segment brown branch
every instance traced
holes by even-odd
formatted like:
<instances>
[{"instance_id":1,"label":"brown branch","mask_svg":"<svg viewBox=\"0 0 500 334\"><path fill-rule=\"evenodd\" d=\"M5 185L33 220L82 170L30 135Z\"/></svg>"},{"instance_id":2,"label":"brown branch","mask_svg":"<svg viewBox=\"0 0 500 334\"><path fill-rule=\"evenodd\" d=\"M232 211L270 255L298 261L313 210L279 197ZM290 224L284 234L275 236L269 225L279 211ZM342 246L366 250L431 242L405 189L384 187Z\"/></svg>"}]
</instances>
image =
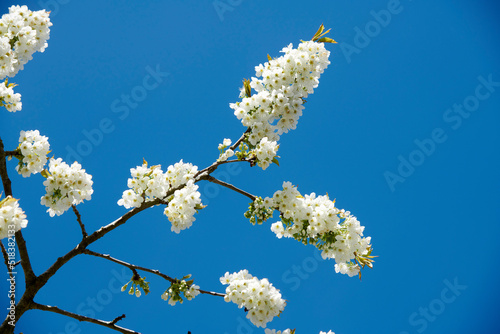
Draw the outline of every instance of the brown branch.
<instances>
[{"instance_id":1,"label":"brown branch","mask_svg":"<svg viewBox=\"0 0 500 334\"><path fill-rule=\"evenodd\" d=\"M30 285L35 280L36 276L33 271L30 261L29 256L24 238L23 238L21 230L20 230L15 233L15 237L16 241L18 247L21 260L21 264L25 275L25 280L26 286ZM0 175L5 193L5 196L12 196L12 192L11 183L10 179L8 175L6 161L6 152L4 151L4 147L2 139L0 137Z\"/></svg>"},{"instance_id":2,"label":"brown branch","mask_svg":"<svg viewBox=\"0 0 500 334\"><path fill-rule=\"evenodd\" d=\"M200 293L205 294L216 296L225 297L225 294L216 292L208 291L199 289Z\"/></svg>"},{"instance_id":3,"label":"brown branch","mask_svg":"<svg viewBox=\"0 0 500 334\"><path fill-rule=\"evenodd\" d=\"M74 214L75 212L76 217L81 229L83 238L86 238L88 235L85 229L85 225L83 224L81 219L81 215L74 204L73 203L72 207Z\"/></svg>"},{"instance_id":4,"label":"brown branch","mask_svg":"<svg viewBox=\"0 0 500 334\"><path fill-rule=\"evenodd\" d=\"M21 151L18 149L17 149L13 151L4 151L6 156L22 156Z\"/></svg>"},{"instance_id":5,"label":"brown branch","mask_svg":"<svg viewBox=\"0 0 500 334\"><path fill-rule=\"evenodd\" d=\"M253 202L255 200L256 196L253 195L230 184L215 178L210 175L206 175L208 176L202 176L200 179L206 180L210 182L218 184L232 190L250 198Z\"/></svg>"},{"instance_id":6,"label":"brown branch","mask_svg":"<svg viewBox=\"0 0 500 334\"><path fill-rule=\"evenodd\" d=\"M10 196L12 196L12 193L11 182L8 176L6 162L6 152L4 151L4 147L2 139L0 137L0 176L2 180L3 186L5 193L5 197Z\"/></svg>"},{"instance_id":7,"label":"brown branch","mask_svg":"<svg viewBox=\"0 0 500 334\"><path fill-rule=\"evenodd\" d=\"M121 260L112 257L108 254L103 254L99 253L86 249L82 252L85 254L94 256L102 258L116 263L127 267L133 271L135 275L136 274L135 270L139 270L157 275L172 283L176 282L176 279L160 272L160 271L143 267L131 264Z\"/></svg>"},{"instance_id":8,"label":"brown branch","mask_svg":"<svg viewBox=\"0 0 500 334\"><path fill-rule=\"evenodd\" d=\"M130 334L140 334L140 333L132 330L121 327L116 325L116 322L125 318L125 314L120 316L111 321L105 321L77 314L67 311L61 309L55 306L51 306L39 304L33 301L32 305L32 309L37 309L39 310L52 312L67 316L75 319L81 322L83 321L92 323L96 324L112 329L121 333Z\"/></svg>"},{"instance_id":9,"label":"brown branch","mask_svg":"<svg viewBox=\"0 0 500 334\"><path fill-rule=\"evenodd\" d=\"M12 273L12 270L10 269L8 256L7 251L5 248L5 247L1 241L0 240L0 244L2 252L4 258L4 262L7 268L7 269L10 279L13 279L14 277ZM11 299L15 300L15 299L14 295ZM15 266L14 264L13 268Z\"/></svg>"},{"instance_id":10,"label":"brown branch","mask_svg":"<svg viewBox=\"0 0 500 334\"><path fill-rule=\"evenodd\" d=\"M174 278L162 273L158 270L152 269L147 268L131 264L121 260L112 257L108 254L103 254L99 253L86 249L82 253L89 255L102 258L124 266L132 270L134 275L138 275L136 270L140 270L146 272L148 272L161 277L170 282L173 283L177 282L178 280ZM203 290L199 290L201 294L206 294L216 296L220 296L224 297L226 295L221 293Z\"/></svg>"},{"instance_id":11,"label":"brown branch","mask_svg":"<svg viewBox=\"0 0 500 334\"><path fill-rule=\"evenodd\" d=\"M123 314L122 315L117 317L109 323L113 325L115 324L119 321L127 317L125 316L127 315Z\"/></svg>"},{"instance_id":12,"label":"brown branch","mask_svg":"<svg viewBox=\"0 0 500 334\"><path fill-rule=\"evenodd\" d=\"M60 257L47 269L43 273L37 277L32 270L24 239L20 231L16 232L16 237L19 250L21 257L21 262L26 280L26 290L17 304L16 321L28 310L33 308L33 299L38 292L60 268L74 257L85 252L87 246L98 240L111 231L127 222L131 218L140 212L159 204L166 204L165 199L155 199L155 200L143 203L140 207L132 209L114 221L103 227L84 237L74 248L64 255ZM0 172L6 193L12 194L12 192L6 168L5 153L3 150L3 144L0 137ZM206 171L208 175L216 169L221 164L230 162L220 162L212 165L197 173L197 176ZM174 279L157 271L141 267L137 267L137 269L146 271L160 276L170 281ZM186 185L182 185L172 189L165 195L166 199L177 191ZM214 292L204 291L201 293L224 296ZM7 328L8 324L4 321L0 328L0 333L3 328ZM80 219L81 226L84 226ZM82 229L82 233L86 230Z\"/></svg>"},{"instance_id":13,"label":"brown branch","mask_svg":"<svg viewBox=\"0 0 500 334\"><path fill-rule=\"evenodd\" d=\"M231 146L230 145L230 149L234 151L238 146L245 138L246 134L250 132L251 130L251 129L249 126L247 129L237 141Z\"/></svg>"}]
</instances>

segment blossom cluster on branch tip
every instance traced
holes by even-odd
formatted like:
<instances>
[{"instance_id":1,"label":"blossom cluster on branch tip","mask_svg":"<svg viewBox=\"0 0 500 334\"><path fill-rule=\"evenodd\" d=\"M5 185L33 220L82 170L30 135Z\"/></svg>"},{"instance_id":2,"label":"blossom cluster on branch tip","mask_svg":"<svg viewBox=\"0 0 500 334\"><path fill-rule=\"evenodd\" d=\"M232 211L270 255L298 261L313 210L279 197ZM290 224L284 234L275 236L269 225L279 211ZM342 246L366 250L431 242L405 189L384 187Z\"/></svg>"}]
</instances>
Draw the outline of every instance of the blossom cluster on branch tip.
<instances>
[{"instance_id":1,"label":"blossom cluster on branch tip","mask_svg":"<svg viewBox=\"0 0 500 334\"><path fill-rule=\"evenodd\" d=\"M218 145L219 153L220 151L219 157L217 160L218 162L222 162L227 160L227 159L231 157L235 154L234 151L230 148L229 148L231 144L232 143L230 139L225 138L222 143Z\"/></svg>"},{"instance_id":2,"label":"blossom cluster on branch tip","mask_svg":"<svg viewBox=\"0 0 500 334\"><path fill-rule=\"evenodd\" d=\"M49 12L44 10L36 11L31 11L25 6L10 6L8 14L4 14L0 20L0 80L7 76L12 77L17 74L18 71L23 69L25 64L32 59L33 53L37 51L43 52L47 46L47 40L49 39L51 23L49 17Z\"/></svg>"},{"instance_id":3,"label":"blossom cluster on branch tip","mask_svg":"<svg viewBox=\"0 0 500 334\"><path fill-rule=\"evenodd\" d=\"M258 154L254 151L265 137L267 143L273 143L273 149L265 151L275 154L278 147L277 142L282 134L296 128L297 123L304 107L305 98L318 86L320 76L330 63L328 59L330 52L325 49L323 43L308 41L300 43L295 50L292 44L282 49L283 56L273 59L269 57L269 61L256 67L256 77L252 77L251 81L245 81L240 96L243 99L239 102L229 104L237 118L241 120L242 124L250 129L244 142L250 146L249 155L257 155L258 162L262 153ZM264 169L270 164L266 159L258 165ZM251 94L252 87L257 93Z\"/></svg>"},{"instance_id":4,"label":"blossom cluster on branch tip","mask_svg":"<svg viewBox=\"0 0 500 334\"><path fill-rule=\"evenodd\" d=\"M183 299L181 293L188 301L191 300L200 294L199 285L193 284L193 280L186 281L185 279L191 278L191 275L187 275L180 280L175 280L177 281L171 283L171 285L161 296L162 300L168 301L169 305L173 306L178 302L183 303Z\"/></svg>"},{"instance_id":5,"label":"blossom cluster on branch tip","mask_svg":"<svg viewBox=\"0 0 500 334\"><path fill-rule=\"evenodd\" d=\"M18 203L18 199L15 199L10 196L8 196L0 201L0 239L2 239L14 235L14 233L27 226L28 221L26 218L25 212L22 210Z\"/></svg>"},{"instance_id":6,"label":"blossom cluster on branch tip","mask_svg":"<svg viewBox=\"0 0 500 334\"><path fill-rule=\"evenodd\" d=\"M42 175L47 178L43 183L47 194L41 198L41 204L49 207L48 211L51 217L62 214L72 206L82 203L85 200L90 200L93 192L92 185L93 183L91 175L86 173L79 163L75 162L70 166L59 158L57 159L51 158L49 162L49 170L43 170Z\"/></svg>"},{"instance_id":7,"label":"blossom cluster on branch tip","mask_svg":"<svg viewBox=\"0 0 500 334\"><path fill-rule=\"evenodd\" d=\"M32 130L30 131L21 131L19 141L18 151L19 153L14 156L19 160L18 166L16 166L16 171L24 177L28 177L32 174L38 173L42 171L47 161L47 155L50 151L50 145L46 136L41 136L38 130Z\"/></svg>"},{"instance_id":8,"label":"blossom cluster on branch tip","mask_svg":"<svg viewBox=\"0 0 500 334\"><path fill-rule=\"evenodd\" d=\"M7 80L4 82L0 82L0 107L3 106L10 112L14 112L18 111L22 109L21 94L17 93L14 93L13 87L15 87L15 84L8 84Z\"/></svg>"},{"instance_id":9,"label":"blossom cluster on branch tip","mask_svg":"<svg viewBox=\"0 0 500 334\"><path fill-rule=\"evenodd\" d=\"M360 226L358 219L347 211L335 207L335 201L330 200L328 196L316 196L315 192L303 197L294 185L289 182L283 182L283 190L275 192L272 198L258 198L250 205L249 210L245 213L245 217L249 218L253 224L262 222L270 218L273 210L279 210L281 221L272 224L271 229L278 238L286 237L295 239L305 244L312 244L322 251L322 257L336 259L335 270L343 274L347 274L351 277L355 275L360 275L360 265L372 267L371 244L371 237L363 237L364 226Z\"/></svg>"},{"instance_id":10,"label":"blossom cluster on branch tip","mask_svg":"<svg viewBox=\"0 0 500 334\"><path fill-rule=\"evenodd\" d=\"M228 285L224 299L227 302L232 302L238 305L238 307L247 309L247 317L256 327L263 327L275 317L280 315L286 305L285 301L282 297L280 292L266 279L259 280L257 277L253 277L247 270L241 270L240 272L231 274L228 271L220 280L223 285Z\"/></svg>"},{"instance_id":11,"label":"blossom cluster on branch tip","mask_svg":"<svg viewBox=\"0 0 500 334\"><path fill-rule=\"evenodd\" d=\"M146 161L140 166L131 169L131 176L133 177L128 179L128 185L129 189L123 192L122 198L118 201L118 205L124 206L125 208L140 207L143 202L148 202L158 199L169 201L164 213L172 224L171 230L177 233L192 226L192 222L195 221L194 214L203 207L201 203L201 195L198 191L198 186L194 184L194 178L199 168L189 163L184 163L182 160L174 165L169 166L166 172L161 171L161 165L148 166ZM166 197L168 192L174 189L176 189L173 195Z\"/></svg>"},{"instance_id":12,"label":"blossom cluster on branch tip","mask_svg":"<svg viewBox=\"0 0 500 334\"><path fill-rule=\"evenodd\" d=\"M139 287L144 291L146 295L150 292L149 287L149 282L145 281L145 277L141 277L138 275L134 275L131 280L124 285L121 289L122 292L126 290L129 284L131 283L130 289L129 289L128 293L131 295L135 295L136 297L140 297L141 295L141 291L140 293Z\"/></svg>"}]
</instances>

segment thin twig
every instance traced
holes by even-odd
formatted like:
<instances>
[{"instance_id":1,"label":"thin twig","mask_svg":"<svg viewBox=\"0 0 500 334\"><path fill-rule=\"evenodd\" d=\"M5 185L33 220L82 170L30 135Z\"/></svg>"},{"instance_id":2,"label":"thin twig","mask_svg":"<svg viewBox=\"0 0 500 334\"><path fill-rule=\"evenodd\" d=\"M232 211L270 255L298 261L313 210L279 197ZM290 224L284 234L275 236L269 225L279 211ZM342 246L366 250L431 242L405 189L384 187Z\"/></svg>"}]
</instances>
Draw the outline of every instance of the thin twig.
<instances>
[{"instance_id":1,"label":"thin twig","mask_svg":"<svg viewBox=\"0 0 500 334\"><path fill-rule=\"evenodd\" d=\"M117 317L109 323L113 325L115 324L119 321L125 318L126 316L127 315L123 314L122 315Z\"/></svg>"},{"instance_id":2,"label":"thin twig","mask_svg":"<svg viewBox=\"0 0 500 334\"><path fill-rule=\"evenodd\" d=\"M81 219L81 215L74 204L73 203L72 207L74 214L75 212L76 217L81 229L83 238L86 238L88 235L85 229L85 225L83 224Z\"/></svg>"},{"instance_id":3,"label":"thin twig","mask_svg":"<svg viewBox=\"0 0 500 334\"><path fill-rule=\"evenodd\" d=\"M135 276L139 276L136 270L140 270L146 272L148 272L161 277L170 282L173 283L177 282L178 280L174 278L162 273L158 270L152 269L147 268L131 264L121 260L112 257L108 254L103 254L99 253L86 249L82 252L85 254L94 256L102 258L116 263L124 266L132 270ZM199 290L201 294L206 294L216 296L220 296L224 297L226 295L221 293L204 290Z\"/></svg>"},{"instance_id":4,"label":"thin twig","mask_svg":"<svg viewBox=\"0 0 500 334\"><path fill-rule=\"evenodd\" d=\"M82 253L85 254L90 255L106 259L107 260L111 261L129 268L129 269L133 270L134 274L136 274L135 270L139 270L157 275L167 280L172 283L176 282L176 279L160 272L160 271L143 267L134 265L118 259L112 257L108 254L103 254L99 253L86 249Z\"/></svg>"},{"instance_id":5,"label":"thin twig","mask_svg":"<svg viewBox=\"0 0 500 334\"><path fill-rule=\"evenodd\" d=\"M205 294L216 296L225 297L225 294L216 292L208 291L199 289L200 293Z\"/></svg>"},{"instance_id":6,"label":"thin twig","mask_svg":"<svg viewBox=\"0 0 500 334\"><path fill-rule=\"evenodd\" d=\"M253 201L255 200L256 196L253 195L249 193L234 186L233 185L217 179L211 176L212 175L208 175L201 178L210 182L218 184L232 190L237 192L249 198Z\"/></svg>"},{"instance_id":7,"label":"thin twig","mask_svg":"<svg viewBox=\"0 0 500 334\"><path fill-rule=\"evenodd\" d=\"M249 126L247 129L242 135L230 148L230 149L234 151L234 149L238 147L241 142L245 139L246 134L250 132L251 130L251 129Z\"/></svg>"},{"instance_id":8,"label":"thin twig","mask_svg":"<svg viewBox=\"0 0 500 334\"><path fill-rule=\"evenodd\" d=\"M96 324L112 329L121 333L130 334L140 334L140 333L132 330L121 327L116 325L116 321L117 322L125 317L125 314L120 316L111 321L105 321L77 314L67 311L61 309L55 306L43 305L32 301L31 309L36 309L44 311L48 311L56 313L70 317L75 319L79 321L83 321L92 323Z\"/></svg>"}]
</instances>

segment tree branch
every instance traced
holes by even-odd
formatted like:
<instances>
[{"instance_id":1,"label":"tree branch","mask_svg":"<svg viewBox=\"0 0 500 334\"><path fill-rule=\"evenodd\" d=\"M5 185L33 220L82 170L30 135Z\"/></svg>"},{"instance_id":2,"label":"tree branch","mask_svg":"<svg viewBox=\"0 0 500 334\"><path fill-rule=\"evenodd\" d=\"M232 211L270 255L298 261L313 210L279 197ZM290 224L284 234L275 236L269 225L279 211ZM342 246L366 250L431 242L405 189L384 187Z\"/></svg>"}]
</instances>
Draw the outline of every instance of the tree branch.
<instances>
[{"instance_id":1,"label":"tree branch","mask_svg":"<svg viewBox=\"0 0 500 334\"><path fill-rule=\"evenodd\" d=\"M21 260L21 264L25 275L25 282L27 287L30 284L35 280L36 276L33 271L30 261L29 256L24 238L23 238L21 230L20 230L15 233L16 242L18 247ZM4 147L2 139L0 137L0 175L5 193L5 196L12 196L11 182L9 178L7 170Z\"/></svg>"},{"instance_id":2,"label":"tree branch","mask_svg":"<svg viewBox=\"0 0 500 334\"><path fill-rule=\"evenodd\" d=\"M74 214L75 212L76 217L81 229L83 238L86 238L88 235L85 229L85 225L83 224L81 219L81 215L74 204L73 203L72 207Z\"/></svg>"},{"instance_id":3,"label":"tree branch","mask_svg":"<svg viewBox=\"0 0 500 334\"><path fill-rule=\"evenodd\" d=\"M13 275L9 265L8 255L6 250L5 247L1 241L0 240L0 244L2 252L4 258L4 262L7 268L7 271L9 275L10 279L13 279Z\"/></svg>"},{"instance_id":4,"label":"tree branch","mask_svg":"<svg viewBox=\"0 0 500 334\"><path fill-rule=\"evenodd\" d=\"M11 182L8 176L5 156L6 158L6 152L4 151L4 147L2 139L0 137L0 176L2 180L3 186L5 193L5 197L10 196L8 195L12 196L12 193Z\"/></svg>"},{"instance_id":5,"label":"tree branch","mask_svg":"<svg viewBox=\"0 0 500 334\"><path fill-rule=\"evenodd\" d=\"M81 322L82 321L88 322L96 324L112 329L121 333L130 334L140 334L140 333L132 330L121 327L116 325L117 322L125 318L124 314L118 317L111 321L105 321L84 316L80 315L67 311L61 309L55 306L51 306L39 304L33 301L32 305L32 309L37 309L39 310L52 312L67 316L75 319Z\"/></svg>"},{"instance_id":6,"label":"tree branch","mask_svg":"<svg viewBox=\"0 0 500 334\"><path fill-rule=\"evenodd\" d=\"M137 274L136 270L140 270L146 272L148 272L161 277L170 282L174 283L178 280L174 278L162 273L158 270L152 269L147 268L131 264L121 260L112 257L108 254L103 254L99 253L86 249L82 252L85 254L90 255L97 257L103 258L105 259L127 267L133 271L134 275ZM224 298L225 294L209 291L199 289L200 293L205 294L216 296L223 296Z\"/></svg>"},{"instance_id":7,"label":"tree branch","mask_svg":"<svg viewBox=\"0 0 500 334\"><path fill-rule=\"evenodd\" d=\"M5 151L5 155L8 156L21 156L21 151L18 149L17 149L13 151Z\"/></svg>"},{"instance_id":8,"label":"tree branch","mask_svg":"<svg viewBox=\"0 0 500 334\"><path fill-rule=\"evenodd\" d=\"M205 180L206 180L210 182L218 184L232 190L250 198L253 202L255 200L256 196L253 195L230 184L215 178L210 175L209 175L199 178Z\"/></svg>"},{"instance_id":9,"label":"tree branch","mask_svg":"<svg viewBox=\"0 0 500 334\"><path fill-rule=\"evenodd\" d=\"M245 138L246 134L250 132L251 130L251 129L249 126L247 129L237 141L231 146L230 145L230 149L234 151L238 146Z\"/></svg>"}]
</instances>

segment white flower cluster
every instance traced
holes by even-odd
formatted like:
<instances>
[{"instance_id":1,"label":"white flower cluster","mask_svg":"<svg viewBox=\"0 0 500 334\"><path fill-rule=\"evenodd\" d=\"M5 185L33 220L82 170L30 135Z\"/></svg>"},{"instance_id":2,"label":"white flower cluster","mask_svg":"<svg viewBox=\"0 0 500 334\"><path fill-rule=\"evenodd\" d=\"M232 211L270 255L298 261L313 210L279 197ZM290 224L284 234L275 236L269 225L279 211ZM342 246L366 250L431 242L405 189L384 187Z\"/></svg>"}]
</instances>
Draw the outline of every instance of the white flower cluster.
<instances>
[{"instance_id":1,"label":"white flower cluster","mask_svg":"<svg viewBox=\"0 0 500 334\"><path fill-rule=\"evenodd\" d=\"M129 178L127 184L130 189L123 192L122 198L118 201L118 205L123 206L127 209L133 207L140 207L144 201L148 202L158 198L163 199L169 190L180 186L187 183L189 180L193 180L194 176L197 172L197 167L189 163L184 163L181 161L168 167L168 170L164 173L161 169L161 165L148 166L146 161L140 166L130 169L132 178Z\"/></svg>"},{"instance_id":2,"label":"white flower cluster","mask_svg":"<svg viewBox=\"0 0 500 334\"><path fill-rule=\"evenodd\" d=\"M73 205L77 205L85 200L90 200L93 192L92 185L92 176L86 173L79 163L75 162L70 166L59 158L57 159L51 158L49 162L49 169L46 175L47 179L43 183L47 194L41 198L41 204L50 208L47 210L52 218L55 215L61 215Z\"/></svg>"},{"instance_id":3,"label":"white flower cluster","mask_svg":"<svg viewBox=\"0 0 500 334\"><path fill-rule=\"evenodd\" d=\"M363 237L364 226L360 225L359 221L347 211L341 210L335 207L335 203L326 196L318 196L314 193L303 197L290 182L284 182L282 191L275 192L272 198L265 198L264 203L270 208L275 208L281 212L281 221L272 224L271 229L278 237L291 237L305 244L311 243L321 250L323 259L334 258L336 262L335 270L351 277L358 274L360 269L359 264L350 262L353 260L362 261L364 257L369 256L371 251L371 237Z\"/></svg>"},{"instance_id":4,"label":"white flower cluster","mask_svg":"<svg viewBox=\"0 0 500 334\"><path fill-rule=\"evenodd\" d=\"M276 153L279 147L276 141L269 141L267 137L264 137L258 144L254 151L256 156L257 161L257 165L264 170L272 163L274 158L276 157Z\"/></svg>"},{"instance_id":5,"label":"white flower cluster","mask_svg":"<svg viewBox=\"0 0 500 334\"><path fill-rule=\"evenodd\" d=\"M220 144L219 143L218 148L220 152L219 158L217 160L218 162L222 162L227 160L227 159L231 157L235 154L233 150L229 148L232 142L231 141L231 140L226 138L222 141L224 142Z\"/></svg>"},{"instance_id":6,"label":"white flower cluster","mask_svg":"<svg viewBox=\"0 0 500 334\"><path fill-rule=\"evenodd\" d=\"M19 141L20 142L19 147L22 157L18 157L20 161L15 170L24 177L28 177L32 174L38 173L42 171L47 161L47 155L50 150L50 145L46 136L41 136L38 130L33 130L29 131L21 131Z\"/></svg>"},{"instance_id":7,"label":"white flower cluster","mask_svg":"<svg viewBox=\"0 0 500 334\"><path fill-rule=\"evenodd\" d=\"M180 231L191 227L193 222L195 221L194 215L198 210L202 208L200 194L197 190L199 185L195 185L193 180L189 180L185 187L174 192L174 197L169 202L163 213L168 217L168 218L172 225L170 230L176 233L180 233Z\"/></svg>"},{"instance_id":8,"label":"white flower cluster","mask_svg":"<svg viewBox=\"0 0 500 334\"><path fill-rule=\"evenodd\" d=\"M252 77L250 85L257 93L250 97L245 94L241 102L229 104L236 116L246 128L250 126L251 130L248 140L254 146L265 137L272 141L278 141L281 134L296 128L297 121L302 114L304 100L318 85L320 76L330 63L328 59L330 52L325 49L323 43L309 41L300 43L297 49L293 48L292 44L282 50L284 55L256 67L256 78Z\"/></svg>"},{"instance_id":9,"label":"white flower cluster","mask_svg":"<svg viewBox=\"0 0 500 334\"><path fill-rule=\"evenodd\" d=\"M180 282L176 283L172 283L171 285L161 296L162 300L168 301L169 305L173 306L178 302L183 303L183 299L181 293L183 294L185 298L189 301L193 299L200 294L199 286L190 282L192 284L188 284L185 280L181 280Z\"/></svg>"},{"instance_id":10,"label":"white flower cluster","mask_svg":"<svg viewBox=\"0 0 500 334\"><path fill-rule=\"evenodd\" d=\"M287 329L282 331L280 330L268 329L266 327L265 332L265 334L291 334L292 332L292 330L291 329Z\"/></svg>"},{"instance_id":11,"label":"white flower cluster","mask_svg":"<svg viewBox=\"0 0 500 334\"><path fill-rule=\"evenodd\" d=\"M128 179L127 184L130 189L123 192L122 198L118 201L118 205L123 206L128 209L132 207L139 207L145 201L151 201L156 198L164 198L170 186L159 165L148 167L146 162L142 166L138 166L130 169L132 178Z\"/></svg>"},{"instance_id":12,"label":"white flower cluster","mask_svg":"<svg viewBox=\"0 0 500 334\"><path fill-rule=\"evenodd\" d=\"M263 327L275 317L280 315L286 305L285 301L278 290L266 279L259 280L258 278L254 277L246 270L241 270L240 272L231 274L227 272L224 276L220 278L221 283L225 285L230 285L226 289L225 301L236 303L240 309L244 307L247 311L247 317L256 327Z\"/></svg>"},{"instance_id":13,"label":"white flower cluster","mask_svg":"<svg viewBox=\"0 0 500 334\"><path fill-rule=\"evenodd\" d=\"M16 85L11 84L7 84L7 82L0 82L0 106L4 106L9 112L14 112L22 110L21 94L14 92L13 87Z\"/></svg>"},{"instance_id":14,"label":"white flower cluster","mask_svg":"<svg viewBox=\"0 0 500 334\"><path fill-rule=\"evenodd\" d=\"M8 76L12 77L17 74L32 57L33 53L37 51L43 52L47 46L47 41L49 38L51 24L49 17L49 12L42 10L33 12L25 6L10 6L8 14L4 14L0 20L0 80Z\"/></svg>"},{"instance_id":15,"label":"white flower cluster","mask_svg":"<svg viewBox=\"0 0 500 334\"><path fill-rule=\"evenodd\" d=\"M164 199L169 191L184 186L180 189L175 190L174 194L168 198L169 203L164 211L164 213L172 224L171 230L177 233L192 226L192 224L195 220L194 215L199 209L203 208L201 204L201 195L198 191L198 186L194 184L194 178L199 168L189 163L184 163L181 161L168 167L167 171L163 172L160 165L148 167L146 162L141 166L131 169L131 176L133 177L128 179L128 185L129 189L123 192L122 198L118 201L118 205L124 206L125 208L140 207L142 203L152 201L155 199Z\"/></svg>"},{"instance_id":16,"label":"white flower cluster","mask_svg":"<svg viewBox=\"0 0 500 334\"><path fill-rule=\"evenodd\" d=\"M180 186L188 183L188 181L193 180L198 171L198 167L190 163L183 163L183 160L179 160L181 161L173 165L169 166L167 171L165 174L167 179L170 184L171 188L176 188Z\"/></svg>"},{"instance_id":17,"label":"white flower cluster","mask_svg":"<svg viewBox=\"0 0 500 334\"><path fill-rule=\"evenodd\" d=\"M0 239L2 239L14 235L14 233L27 226L28 221L24 212L20 207L17 199L12 198L11 196L7 196L7 197L0 201Z\"/></svg>"}]
</instances>

